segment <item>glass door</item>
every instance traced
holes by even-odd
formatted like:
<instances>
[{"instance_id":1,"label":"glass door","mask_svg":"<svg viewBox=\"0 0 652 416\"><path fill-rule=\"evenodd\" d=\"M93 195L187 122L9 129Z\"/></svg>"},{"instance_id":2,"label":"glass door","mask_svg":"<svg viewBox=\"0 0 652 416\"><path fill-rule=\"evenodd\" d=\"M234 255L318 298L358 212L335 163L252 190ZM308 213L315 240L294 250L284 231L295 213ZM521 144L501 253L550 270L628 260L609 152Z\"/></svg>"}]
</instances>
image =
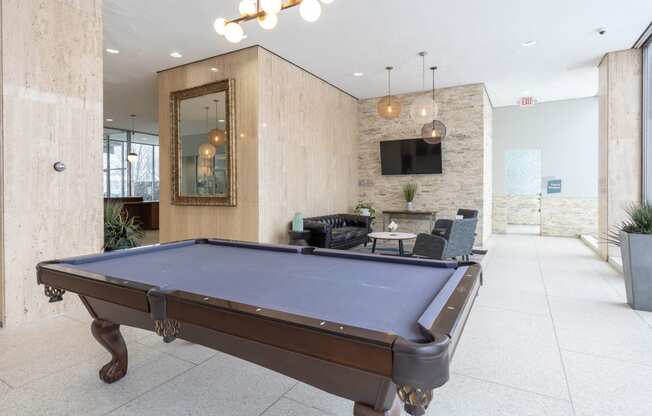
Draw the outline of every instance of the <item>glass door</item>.
<instances>
[{"instance_id":1,"label":"glass door","mask_svg":"<svg viewBox=\"0 0 652 416\"><path fill-rule=\"evenodd\" d=\"M541 197L542 175L542 154L541 149L515 149L506 151L505 160L505 187L507 198L507 233L516 234L534 234L539 235L541 230Z\"/></svg>"}]
</instances>

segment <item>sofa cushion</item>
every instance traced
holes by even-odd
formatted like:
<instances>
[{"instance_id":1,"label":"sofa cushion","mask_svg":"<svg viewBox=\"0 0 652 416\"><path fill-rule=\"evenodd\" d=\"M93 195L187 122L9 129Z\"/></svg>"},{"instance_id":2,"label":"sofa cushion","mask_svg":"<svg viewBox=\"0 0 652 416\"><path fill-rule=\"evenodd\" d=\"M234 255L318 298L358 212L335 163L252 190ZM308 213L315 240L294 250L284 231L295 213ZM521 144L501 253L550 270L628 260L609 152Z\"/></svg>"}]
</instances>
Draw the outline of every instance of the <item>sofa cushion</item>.
<instances>
[{"instance_id":1,"label":"sofa cushion","mask_svg":"<svg viewBox=\"0 0 652 416\"><path fill-rule=\"evenodd\" d=\"M354 227L341 227L339 228L332 228L332 242L336 243L354 239L361 238L368 234L366 228Z\"/></svg>"}]
</instances>

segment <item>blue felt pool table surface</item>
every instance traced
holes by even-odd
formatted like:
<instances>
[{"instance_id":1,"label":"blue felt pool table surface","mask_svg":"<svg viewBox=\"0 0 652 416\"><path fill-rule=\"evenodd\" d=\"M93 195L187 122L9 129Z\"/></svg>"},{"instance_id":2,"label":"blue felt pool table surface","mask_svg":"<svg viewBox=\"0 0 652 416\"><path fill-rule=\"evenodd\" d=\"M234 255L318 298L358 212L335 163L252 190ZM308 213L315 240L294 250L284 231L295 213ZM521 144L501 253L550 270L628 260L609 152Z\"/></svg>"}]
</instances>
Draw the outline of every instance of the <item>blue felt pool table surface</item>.
<instances>
[{"instance_id":1,"label":"blue felt pool table surface","mask_svg":"<svg viewBox=\"0 0 652 416\"><path fill-rule=\"evenodd\" d=\"M216 244L197 244L193 242L183 242L67 260L62 265L71 268L154 286L171 291L177 290L305 316L331 322L395 334L413 340L424 340L423 328L429 325L443 306L451 290L461 278L467 267L437 267L416 262L396 263L378 260L378 256L355 256L341 257L329 255L303 254L295 252Z\"/></svg>"}]
</instances>

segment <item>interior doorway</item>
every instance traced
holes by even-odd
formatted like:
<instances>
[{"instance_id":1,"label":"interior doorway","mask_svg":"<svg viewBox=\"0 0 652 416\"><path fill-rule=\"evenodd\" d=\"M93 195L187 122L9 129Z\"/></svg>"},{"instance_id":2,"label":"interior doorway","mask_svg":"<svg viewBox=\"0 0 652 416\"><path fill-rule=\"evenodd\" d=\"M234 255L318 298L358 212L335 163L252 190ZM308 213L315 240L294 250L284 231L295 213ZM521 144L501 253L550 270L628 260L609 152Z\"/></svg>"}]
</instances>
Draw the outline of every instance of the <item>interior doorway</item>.
<instances>
[{"instance_id":1,"label":"interior doorway","mask_svg":"<svg viewBox=\"0 0 652 416\"><path fill-rule=\"evenodd\" d=\"M542 154L541 149L512 149L505 152L505 187L507 198L507 224L506 233L511 234L528 234L541 235L541 197L542 169Z\"/></svg>"}]
</instances>

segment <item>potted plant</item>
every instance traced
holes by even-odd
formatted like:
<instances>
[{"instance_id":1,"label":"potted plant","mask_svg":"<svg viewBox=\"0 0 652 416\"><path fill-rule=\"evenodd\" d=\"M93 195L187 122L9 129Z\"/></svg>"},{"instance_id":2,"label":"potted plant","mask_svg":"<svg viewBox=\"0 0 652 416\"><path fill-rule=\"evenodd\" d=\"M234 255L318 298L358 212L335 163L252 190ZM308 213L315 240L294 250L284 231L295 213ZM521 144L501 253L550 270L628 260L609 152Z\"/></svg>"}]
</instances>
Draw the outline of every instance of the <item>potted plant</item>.
<instances>
[{"instance_id":1,"label":"potted plant","mask_svg":"<svg viewBox=\"0 0 652 416\"><path fill-rule=\"evenodd\" d=\"M357 215L366 216L370 217L370 223L371 225L376 217L376 211L372 206L370 203L360 201L356 206L354 210L354 211Z\"/></svg>"},{"instance_id":2,"label":"potted plant","mask_svg":"<svg viewBox=\"0 0 652 416\"><path fill-rule=\"evenodd\" d=\"M609 236L609 242L620 246L621 251L627 298L628 304L634 309L648 311L652 311L652 204L633 205L626 211L629 218L616 228Z\"/></svg>"},{"instance_id":3,"label":"potted plant","mask_svg":"<svg viewBox=\"0 0 652 416\"><path fill-rule=\"evenodd\" d=\"M415 183L408 183L403 186L403 192L404 198L406 202L406 209L409 211L413 210L413 203L418 187L419 186Z\"/></svg>"},{"instance_id":4,"label":"potted plant","mask_svg":"<svg viewBox=\"0 0 652 416\"><path fill-rule=\"evenodd\" d=\"M104 204L104 251L110 251L136 247L138 244L138 240L142 238L144 234L139 225L135 223L135 218L128 218L123 211L123 204L109 202Z\"/></svg>"}]
</instances>

